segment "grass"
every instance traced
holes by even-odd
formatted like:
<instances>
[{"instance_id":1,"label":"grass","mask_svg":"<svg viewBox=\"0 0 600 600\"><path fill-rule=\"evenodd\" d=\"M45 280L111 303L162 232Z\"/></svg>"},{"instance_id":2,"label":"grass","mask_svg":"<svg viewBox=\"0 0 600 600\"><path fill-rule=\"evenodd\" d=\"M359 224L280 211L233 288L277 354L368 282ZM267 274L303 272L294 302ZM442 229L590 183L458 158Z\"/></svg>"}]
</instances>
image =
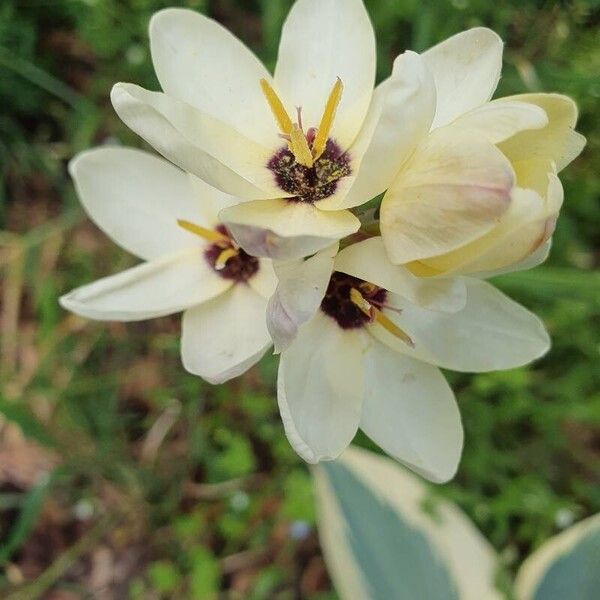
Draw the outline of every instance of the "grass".
<instances>
[{"instance_id":1,"label":"grass","mask_svg":"<svg viewBox=\"0 0 600 600\"><path fill-rule=\"evenodd\" d=\"M146 29L150 14L168 4L160 0L5 0L0 6L0 257L1 278L0 403L0 596L8 598L209 598L221 590L223 598L334 599L314 529L309 472L285 441L274 398L275 361L267 357L256 369L227 386L213 387L185 373L180 365L177 317L130 325L89 323L61 311L56 298L70 288L134 264L83 217L66 172L66 162L77 152L111 138L139 147L140 141L115 117L107 97L112 83L123 80L158 89L149 58ZM457 480L434 491L456 500L500 551L509 572L543 540L569 522L599 512L600 386L599 354L600 130L598 126L600 51L597 41L600 6L597 1L556 2L460 0L424 3L413 0L369 0L367 4L378 34L380 79L390 71L392 58L406 47L421 50L461 29L480 24L494 28L506 40L505 65L499 95L541 90L566 92L577 100L581 111L579 128L589 140L585 153L564 173L566 200L549 263L535 271L498 278L498 285L543 318L555 342L550 354L529 368L481 375L449 375L459 398L466 431L466 448ZM208 12L234 31L273 67L280 28L290 0L191 1L172 3Z\"/></svg>"}]
</instances>

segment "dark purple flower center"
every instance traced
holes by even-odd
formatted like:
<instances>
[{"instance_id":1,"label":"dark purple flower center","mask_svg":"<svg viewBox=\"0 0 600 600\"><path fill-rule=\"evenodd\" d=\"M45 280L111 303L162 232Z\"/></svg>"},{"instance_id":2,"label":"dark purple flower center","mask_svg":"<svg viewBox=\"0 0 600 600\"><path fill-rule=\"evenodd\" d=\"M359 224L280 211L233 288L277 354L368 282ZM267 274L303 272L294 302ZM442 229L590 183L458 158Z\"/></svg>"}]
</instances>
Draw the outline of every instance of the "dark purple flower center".
<instances>
[{"instance_id":1,"label":"dark purple flower center","mask_svg":"<svg viewBox=\"0 0 600 600\"><path fill-rule=\"evenodd\" d=\"M290 201L313 203L333 195L336 192L339 180L351 174L350 157L348 153L343 151L333 140L329 139L322 155L314 161L314 165L310 167L299 164L291 151L286 147L279 150L270 160L267 166L273 172L277 185L285 192L293 195Z\"/></svg>"},{"instance_id":2,"label":"dark purple flower center","mask_svg":"<svg viewBox=\"0 0 600 600\"><path fill-rule=\"evenodd\" d=\"M352 329L359 328L372 321L371 317L364 312L351 298L351 289L356 289L368 303L375 307L379 307L385 304L387 294L386 290L357 278L340 272L333 272L325 296L321 304L321 310L326 314L334 319L342 329Z\"/></svg>"},{"instance_id":3,"label":"dark purple flower center","mask_svg":"<svg viewBox=\"0 0 600 600\"><path fill-rule=\"evenodd\" d=\"M217 242L212 244L205 250L204 254L205 258L214 271L223 278L238 282L245 283L258 272L260 266L259 259L248 254L234 243L230 236L229 232L225 226L219 225L215 229L226 236L229 241ZM228 260L223 262L224 257Z\"/></svg>"}]
</instances>

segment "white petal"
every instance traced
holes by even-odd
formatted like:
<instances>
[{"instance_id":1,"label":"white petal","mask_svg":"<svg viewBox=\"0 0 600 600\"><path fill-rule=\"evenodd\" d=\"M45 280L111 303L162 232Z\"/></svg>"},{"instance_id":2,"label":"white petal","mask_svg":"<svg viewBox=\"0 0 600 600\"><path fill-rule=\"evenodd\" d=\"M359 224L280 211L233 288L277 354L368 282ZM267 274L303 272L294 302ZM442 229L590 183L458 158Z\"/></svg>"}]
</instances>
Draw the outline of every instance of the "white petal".
<instances>
[{"instance_id":1,"label":"white petal","mask_svg":"<svg viewBox=\"0 0 600 600\"><path fill-rule=\"evenodd\" d=\"M348 445L354 437L360 421L364 389L364 354L368 340L363 331L357 330L344 331L331 319L318 312L315 317L301 328L295 341L281 356L278 378L278 402L287 437L298 454L309 463L335 459Z\"/></svg>"},{"instance_id":2,"label":"white petal","mask_svg":"<svg viewBox=\"0 0 600 600\"><path fill-rule=\"evenodd\" d=\"M277 89L287 101L290 112L297 106L302 106L304 124L308 127L318 127L329 94L337 78L341 79L344 85L343 94L334 123L332 135L343 148L348 148L361 127L370 103L375 79L376 55L374 31L362 0L298 0L292 8L283 27L274 79Z\"/></svg>"},{"instance_id":3,"label":"white petal","mask_svg":"<svg viewBox=\"0 0 600 600\"><path fill-rule=\"evenodd\" d=\"M168 162L149 153L129 148L105 147L92 149L79 154L69 163L69 171L74 180L81 203L92 220L119 245L139 257L148 260L184 249L198 246L198 239L186 232L177 225L177 219L186 219L205 226L201 208L186 175Z\"/></svg>"},{"instance_id":4,"label":"white petal","mask_svg":"<svg viewBox=\"0 0 600 600\"><path fill-rule=\"evenodd\" d=\"M194 223L201 225L205 224L210 227L215 227L221 224L218 217L220 211L225 208L239 203L239 199L233 196L224 193L211 186L196 176L189 173L186 173L195 197L196 210L202 215L201 220L187 219Z\"/></svg>"},{"instance_id":5,"label":"white petal","mask_svg":"<svg viewBox=\"0 0 600 600\"><path fill-rule=\"evenodd\" d=\"M548 118L545 111L541 107L524 102L502 98L487 103L465 114L457 119L452 126L460 130L467 130L475 132L491 143L496 144L501 142L524 130L539 129L548 126Z\"/></svg>"},{"instance_id":6,"label":"white petal","mask_svg":"<svg viewBox=\"0 0 600 600\"><path fill-rule=\"evenodd\" d=\"M499 147L512 163L516 172L518 186L534 189L543 195L546 191L548 174L554 171L554 164L559 172L582 152L586 139L573 130L577 120L577 108L574 102L568 97L556 94L522 94L504 100L517 101L541 108L546 112L549 122L545 128L521 132L502 143Z\"/></svg>"},{"instance_id":7,"label":"white petal","mask_svg":"<svg viewBox=\"0 0 600 600\"><path fill-rule=\"evenodd\" d=\"M79 315L96 320L137 321L173 314L222 294L232 284L227 280L223 279L214 272L202 255L202 248L198 248L145 263L122 272L76 289L61 297L60 302L63 307Z\"/></svg>"},{"instance_id":8,"label":"white petal","mask_svg":"<svg viewBox=\"0 0 600 600\"><path fill-rule=\"evenodd\" d=\"M529 270L538 266L546 261L550 253L552 245L552 241L550 238L534 252L526 258L519 262L504 268L479 273L477 276L481 278L488 278L497 276L503 274Z\"/></svg>"},{"instance_id":9,"label":"white petal","mask_svg":"<svg viewBox=\"0 0 600 600\"><path fill-rule=\"evenodd\" d=\"M254 291L267 300L274 294L277 286L277 277L274 270L272 261L270 259L260 258L259 261L259 270L254 276L249 279L248 284Z\"/></svg>"},{"instance_id":10,"label":"white petal","mask_svg":"<svg viewBox=\"0 0 600 600\"><path fill-rule=\"evenodd\" d=\"M324 200L322 205L328 207L349 208L363 204L387 189L405 160L429 131L435 111L435 88L432 77L420 56L413 52L406 52L396 59L392 75L376 92L365 124L351 150L351 155L363 155L356 179L347 196L337 202Z\"/></svg>"},{"instance_id":11,"label":"white petal","mask_svg":"<svg viewBox=\"0 0 600 600\"><path fill-rule=\"evenodd\" d=\"M399 296L392 296L389 303L402 311L401 315L391 311L386 312L387 316L410 335L416 347L412 349L376 324L369 327L369 331L378 339L396 350L413 357L447 369L468 372L482 372L507 369L522 366L544 355L550 347L549 337L540 319L520 305L510 299L485 281L467 278L467 304L463 310L452 314L428 311L410 304Z\"/></svg>"},{"instance_id":12,"label":"white petal","mask_svg":"<svg viewBox=\"0 0 600 600\"><path fill-rule=\"evenodd\" d=\"M261 91L260 82L262 78L270 80L270 76L265 67L247 47L219 23L194 11L183 9L172 8L160 11L153 16L150 23L150 44L155 70L163 91L228 124L247 137L268 146L277 140L277 133L269 108Z\"/></svg>"},{"instance_id":13,"label":"white petal","mask_svg":"<svg viewBox=\"0 0 600 600\"><path fill-rule=\"evenodd\" d=\"M387 256L381 237L375 237L349 246L342 250L335 259L335 270L346 273L375 284L397 294L401 295L413 303L423 307L446 312L456 312L465 306L466 300L466 289L462 278L442 278L426 279L417 277L404 267L392 264Z\"/></svg>"},{"instance_id":14,"label":"white petal","mask_svg":"<svg viewBox=\"0 0 600 600\"><path fill-rule=\"evenodd\" d=\"M224 210L220 214L221 220L226 224L238 242L249 254L280 260L289 260L311 255L334 242L355 232L360 228L360 221L348 211L322 211L312 204L282 200L258 200L237 205Z\"/></svg>"},{"instance_id":15,"label":"white petal","mask_svg":"<svg viewBox=\"0 0 600 600\"><path fill-rule=\"evenodd\" d=\"M433 74L437 90L437 110L433 125L434 128L446 125L462 114L490 100L497 86L501 74L503 44L499 36L489 29L478 27L457 34L428 50L422 55L428 67Z\"/></svg>"},{"instance_id":16,"label":"white petal","mask_svg":"<svg viewBox=\"0 0 600 600\"><path fill-rule=\"evenodd\" d=\"M185 103L158 92L151 92L133 84L118 83L112 88L111 99L115 110L124 123L173 163L226 193L245 199L272 197L281 197L282 193L276 186L273 175L266 166L271 155L271 150L248 139L225 123Z\"/></svg>"},{"instance_id":17,"label":"white petal","mask_svg":"<svg viewBox=\"0 0 600 600\"><path fill-rule=\"evenodd\" d=\"M538 250L552 235L560 206L560 202L546 202L537 192L516 187L511 194L511 205L496 227L486 235L450 253L424 261L425 266L437 272L447 274L481 274L498 271L519 263ZM558 188L552 187L557 190L562 188L556 176L552 176L558 183ZM554 198L555 193L550 191L550 197Z\"/></svg>"},{"instance_id":18,"label":"white petal","mask_svg":"<svg viewBox=\"0 0 600 600\"><path fill-rule=\"evenodd\" d=\"M463 447L463 433L460 415L453 393L439 369L395 352L380 344L376 344L367 356L366 394L360 428L388 454L428 479L437 483L443 483L451 479L456 472Z\"/></svg>"},{"instance_id":19,"label":"white petal","mask_svg":"<svg viewBox=\"0 0 600 600\"><path fill-rule=\"evenodd\" d=\"M334 259L340 244L336 243L307 259L275 264L275 268L279 282L275 293L269 301L267 312L267 326L273 340L276 352L280 352L286 349L297 335L298 329L315 315L325 295L333 269Z\"/></svg>"},{"instance_id":20,"label":"white petal","mask_svg":"<svg viewBox=\"0 0 600 600\"><path fill-rule=\"evenodd\" d=\"M449 127L434 131L408 161L384 198L381 208L381 231L388 254L393 262L399 264L443 254L466 244L490 231L509 207L514 175L508 161L496 147L482 140L468 136L455 136Z\"/></svg>"},{"instance_id":21,"label":"white petal","mask_svg":"<svg viewBox=\"0 0 600 600\"><path fill-rule=\"evenodd\" d=\"M218 384L240 375L260 360L271 344L265 321L266 300L244 284L236 284L226 293L200 306L188 310L184 313L182 327L182 357L184 366L188 371L201 377L211 383Z\"/></svg>"}]
</instances>

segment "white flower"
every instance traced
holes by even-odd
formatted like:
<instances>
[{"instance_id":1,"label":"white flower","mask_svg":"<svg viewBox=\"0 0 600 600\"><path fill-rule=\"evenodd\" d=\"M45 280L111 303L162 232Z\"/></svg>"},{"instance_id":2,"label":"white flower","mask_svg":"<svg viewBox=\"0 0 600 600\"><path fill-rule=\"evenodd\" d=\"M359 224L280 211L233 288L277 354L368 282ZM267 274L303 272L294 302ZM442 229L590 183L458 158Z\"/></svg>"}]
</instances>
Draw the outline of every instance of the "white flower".
<instances>
[{"instance_id":1,"label":"white flower","mask_svg":"<svg viewBox=\"0 0 600 600\"><path fill-rule=\"evenodd\" d=\"M399 174L384 197L381 208L381 231L390 259L397 264L406 264L413 273L423 276L446 274L487 274L532 267L545 259L563 197L562 186L556 174L576 157L585 146L585 139L573 130L577 119L577 108L571 99L557 94L526 94L490 101L499 79L502 61L502 42L496 34L487 29L477 28L456 35L424 53L418 60L433 77L423 79L431 89L420 93L436 96L435 104L427 106L431 132L422 139L413 154L401 166Z\"/></svg>"},{"instance_id":2,"label":"white flower","mask_svg":"<svg viewBox=\"0 0 600 600\"><path fill-rule=\"evenodd\" d=\"M462 449L463 433L455 398L438 367L459 371L480 372L518 367L544 354L549 347L549 337L538 318L482 280L461 277L428 279L416 278L406 268L389 263L381 238L373 238L345 248L335 257L335 247L326 249L306 261L278 266L279 284L268 310L268 325L281 355L278 378L278 401L287 436L294 448L307 462L334 459L343 451L360 428L387 453L434 482L443 482L454 476Z\"/></svg>"},{"instance_id":3,"label":"white flower","mask_svg":"<svg viewBox=\"0 0 600 600\"><path fill-rule=\"evenodd\" d=\"M138 150L106 147L82 153L71 162L70 170L83 206L93 221L120 246L147 262L75 290L60 298L62 306L80 315L97 320L137 321L183 312L182 333L182 359L187 370L213 383L219 383L239 375L258 361L272 344L265 323L266 301L274 291L276 282L270 261L249 256L232 241L226 228L218 222L216 215L221 208L233 204L231 198L155 156Z\"/></svg>"},{"instance_id":4,"label":"white flower","mask_svg":"<svg viewBox=\"0 0 600 600\"><path fill-rule=\"evenodd\" d=\"M250 254L282 259L306 256L358 230L361 222L348 210L385 191L402 162L428 130L427 111L435 102L433 86L417 55L409 51L397 59L391 78L374 93L376 54L374 32L362 0L297 0L283 27L278 60L273 77L243 44L215 21L189 10L168 9L155 14L150 25L151 52L156 73L164 93L151 92L131 84L118 83L112 90L113 106L123 121L173 163L241 201L221 214L238 241Z\"/></svg>"}]
</instances>

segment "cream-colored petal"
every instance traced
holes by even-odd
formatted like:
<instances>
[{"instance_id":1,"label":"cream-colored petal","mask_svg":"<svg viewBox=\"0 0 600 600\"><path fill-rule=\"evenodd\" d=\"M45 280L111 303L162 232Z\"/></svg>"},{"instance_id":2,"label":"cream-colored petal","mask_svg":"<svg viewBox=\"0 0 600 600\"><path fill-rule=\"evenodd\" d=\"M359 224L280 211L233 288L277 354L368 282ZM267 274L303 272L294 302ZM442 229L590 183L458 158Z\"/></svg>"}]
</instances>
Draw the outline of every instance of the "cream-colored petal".
<instances>
[{"instance_id":1,"label":"cream-colored petal","mask_svg":"<svg viewBox=\"0 0 600 600\"><path fill-rule=\"evenodd\" d=\"M227 225L238 242L248 253L278 260L288 260L310 255L338 240L357 231L360 226L360 221L348 211L322 211L312 204L282 200L258 200L237 205L222 211L219 216Z\"/></svg>"},{"instance_id":2,"label":"cream-colored petal","mask_svg":"<svg viewBox=\"0 0 600 600\"><path fill-rule=\"evenodd\" d=\"M219 384L242 374L261 359L271 344L265 321L266 300L243 283L232 286L226 293L200 306L187 310L184 314L182 324L182 360L186 370L201 377L210 383Z\"/></svg>"},{"instance_id":3,"label":"cream-colored petal","mask_svg":"<svg viewBox=\"0 0 600 600\"><path fill-rule=\"evenodd\" d=\"M538 130L547 126L549 122L545 111L540 107L533 104L502 98L487 103L468 112L461 116L453 122L452 127L459 131L469 131L481 136L489 142L495 144L499 143L525 130Z\"/></svg>"},{"instance_id":4,"label":"cream-colored petal","mask_svg":"<svg viewBox=\"0 0 600 600\"><path fill-rule=\"evenodd\" d=\"M467 372L482 372L507 369L522 366L544 355L550 347L549 337L540 319L484 281L466 278L467 290L467 304L463 310L452 314L425 310L409 303L400 296L390 294L390 304L403 312L384 311L388 317L406 332L414 342L413 349L375 323L369 326L370 333L391 348L417 359L448 369Z\"/></svg>"},{"instance_id":5,"label":"cream-colored petal","mask_svg":"<svg viewBox=\"0 0 600 600\"><path fill-rule=\"evenodd\" d=\"M374 344L367 356L366 389L360 428L389 455L426 478L436 483L443 483L450 480L456 472L463 448L463 432L460 415L453 392L439 369L396 352L381 344Z\"/></svg>"},{"instance_id":6,"label":"cream-colored petal","mask_svg":"<svg viewBox=\"0 0 600 600\"><path fill-rule=\"evenodd\" d=\"M177 226L177 219L187 219L206 226L206 222L186 174L166 161L146 152L130 148L102 147L80 153L69 163L69 169L83 207L94 222L120 246L139 257L148 260L200 245L199 240ZM211 188L206 194L220 193Z\"/></svg>"},{"instance_id":7,"label":"cream-colored petal","mask_svg":"<svg viewBox=\"0 0 600 600\"><path fill-rule=\"evenodd\" d=\"M168 159L186 171L192 173L223 192L237 196L241 199L250 199L282 196L281 190L277 188L272 173L265 167L273 151L248 139L225 123L185 103L158 92L151 92L131 84L118 83L112 89L111 100L118 115L128 126Z\"/></svg>"},{"instance_id":8,"label":"cream-colored petal","mask_svg":"<svg viewBox=\"0 0 600 600\"><path fill-rule=\"evenodd\" d=\"M325 295L333 269L334 261L339 245L335 243L305 260L298 260L279 263L274 263L278 279L278 283L276 291L270 299L267 310L267 326L274 342L275 352L281 352L289 346L297 335L298 329L315 315Z\"/></svg>"},{"instance_id":9,"label":"cream-colored petal","mask_svg":"<svg viewBox=\"0 0 600 600\"><path fill-rule=\"evenodd\" d=\"M463 308L466 302L466 289L462 278L441 278L425 279L414 275L405 267L391 263L388 257L381 237L375 237L349 246L342 250L335 259L335 270L352 275L360 279L373 283L394 293L399 294L414 303L425 308L447 312L455 312Z\"/></svg>"},{"instance_id":10,"label":"cream-colored petal","mask_svg":"<svg viewBox=\"0 0 600 600\"><path fill-rule=\"evenodd\" d=\"M322 201L322 207L333 208L349 208L363 204L386 190L404 162L417 145L429 131L435 111L435 88L432 76L425 66L423 60L418 54L409 51L396 58L392 75L376 92L366 122L350 152L360 162L354 183L346 196Z\"/></svg>"},{"instance_id":11,"label":"cream-colored petal","mask_svg":"<svg viewBox=\"0 0 600 600\"><path fill-rule=\"evenodd\" d=\"M409 267L416 275L422 275L421 267L432 270L433 273L456 274L482 274L499 271L522 262L547 242L553 233L563 195L561 183L555 175L550 175L551 181L546 201L536 191L519 188L514 189L511 196L511 205L496 227L486 235L463 247L441 256L425 260Z\"/></svg>"},{"instance_id":12,"label":"cream-colored petal","mask_svg":"<svg viewBox=\"0 0 600 600\"><path fill-rule=\"evenodd\" d=\"M497 86L501 74L503 44L498 35L489 29L478 27L457 34L428 50L422 55L427 66L434 76L437 92L437 108L433 126L435 128L448 124L461 115L490 100Z\"/></svg>"},{"instance_id":13,"label":"cream-colored petal","mask_svg":"<svg viewBox=\"0 0 600 600\"><path fill-rule=\"evenodd\" d=\"M375 81L376 53L374 31L362 0L298 0L293 6L283 27L274 79L277 91L281 94L290 114L294 114L296 105L302 107L305 127L318 127L329 94L338 77L343 81L344 89L331 134L344 149L348 148L358 133L369 107Z\"/></svg>"},{"instance_id":14,"label":"cream-colored petal","mask_svg":"<svg viewBox=\"0 0 600 600\"><path fill-rule=\"evenodd\" d=\"M585 138L573 130L577 120L577 107L570 98L557 94L524 94L511 97L504 100L530 104L541 108L546 112L549 122L547 126L541 129L521 132L500 144L499 147L512 163L517 176L517 183L521 187L534 189L543 195L546 190L548 173L552 173L555 167L559 171L568 165L583 149L586 142Z\"/></svg>"},{"instance_id":15,"label":"cream-colored petal","mask_svg":"<svg viewBox=\"0 0 600 600\"><path fill-rule=\"evenodd\" d=\"M265 67L244 44L219 23L195 11L176 8L169 8L155 13L150 22L150 44L155 71L164 92L226 123L248 138L269 147L277 142L277 132L259 84L261 79L271 79Z\"/></svg>"},{"instance_id":16,"label":"cream-colored petal","mask_svg":"<svg viewBox=\"0 0 600 600\"><path fill-rule=\"evenodd\" d=\"M219 296L231 286L231 282L222 278L215 273L202 255L202 248L196 248L166 257L148 262L73 290L60 298L61 306L77 314L91 319L107 321L139 321L176 313Z\"/></svg>"},{"instance_id":17,"label":"cream-colored petal","mask_svg":"<svg viewBox=\"0 0 600 600\"><path fill-rule=\"evenodd\" d=\"M195 203L197 211L201 214L201 219L198 221L191 218L185 219L200 225L205 225L213 228L221 224L218 218L219 212L224 208L240 203L239 199L235 197L218 190L191 173L186 173L195 198Z\"/></svg>"},{"instance_id":18,"label":"cream-colored petal","mask_svg":"<svg viewBox=\"0 0 600 600\"><path fill-rule=\"evenodd\" d=\"M267 300L274 294L277 286L277 277L273 267L273 263L270 259L260 258L259 261L259 270L248 282L248 284L254 291Z\"/></svg>"},{"instance_id":19,"label":"cream-colored petal","mask_svg":"<svg viewBox=\"0 0 600 600\"><path fill-rule=\"evenodd\" d=\"M302 327L292 345L281 355L278 378L278 399L280 412L288 439L298 454L309 463L335 459L351 442L357 430L361 416L364 388L364 356L369 342L368 337L363 330L341 330L333 320L318 312L314 318Z\"/></svg>"},{"instance_id":20,"label":"cream-colored petal","mask_svg":"<svg viewBox=\"0 0 600 600\"><path fill-rule=\"evenodd\" d=\"M399 264L436 256L460 247L482 236L492 229L509 207L514 178L510 164L496 147L476 137L455 135L451 127L434 131L408 161L384 197L381 207L381 231L388 254L392 262Z\"/></svg>"}]
</instances>

